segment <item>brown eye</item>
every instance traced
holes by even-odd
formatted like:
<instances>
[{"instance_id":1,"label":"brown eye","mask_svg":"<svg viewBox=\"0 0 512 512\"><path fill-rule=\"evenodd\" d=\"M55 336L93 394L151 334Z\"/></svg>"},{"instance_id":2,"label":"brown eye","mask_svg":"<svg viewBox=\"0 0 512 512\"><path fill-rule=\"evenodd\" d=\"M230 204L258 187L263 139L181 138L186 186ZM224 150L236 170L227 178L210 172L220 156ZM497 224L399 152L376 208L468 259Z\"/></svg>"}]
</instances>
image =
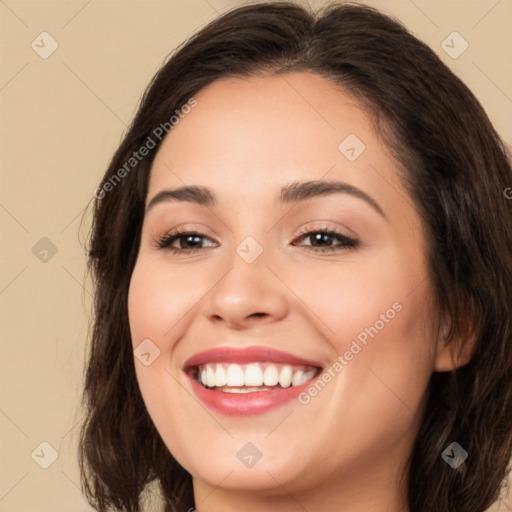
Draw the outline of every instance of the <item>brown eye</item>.
<instances>
[{"instance_id":1,"label":"brown eye","mask_svg":"<svg viewBox=\"0 0 512 512\"><path fill-rule=\"evenodd\" d=\"M344 250L359 247L359 242L356 240L336 231L330 230L325 230L313 230L302 232L300 237L296 240L309 240L310 244L300 244L318 252L324 252Z\"/></svg>"},{"instance_id":2,"label":"brown eye","mask_svg":"<svg viewBox=\"0 0 512 512\"><path fill-rule=\"evenodd\" d=\"M201 245L202 240L211 240L204 234L196 232L185 232L175 231L175 232L167 234L160 239L158 243L158 249L168 249L175 253L181 252L186 253L195 252L202 248Z\"/></svg>"}]
</instances>

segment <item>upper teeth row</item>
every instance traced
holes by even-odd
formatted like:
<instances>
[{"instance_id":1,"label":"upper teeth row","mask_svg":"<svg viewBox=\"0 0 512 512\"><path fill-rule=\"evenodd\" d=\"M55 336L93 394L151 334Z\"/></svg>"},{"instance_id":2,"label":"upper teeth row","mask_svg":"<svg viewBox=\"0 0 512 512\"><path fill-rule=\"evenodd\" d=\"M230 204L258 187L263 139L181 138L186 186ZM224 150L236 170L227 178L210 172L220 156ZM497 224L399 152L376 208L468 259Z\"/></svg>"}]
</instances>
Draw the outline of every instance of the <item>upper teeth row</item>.
<instances>
[{"instance_id":1,"label":"upper teeth row","mask_svg":"<svg viewBox=\"0 0 512 512\"><path fill-rule=\"evenodd\" d=\"M316 373L315 369L306 370L288 365L280 365L264 363L265 369L263 370L259 363L251 363L246 365L219 363L208 363L201 366L199 374L200 380L203 385L210 387L233 386L275 386L279 383L281 387L286 388L292 386L298 386L313 378Z\"/></svg>"}]
</instances>

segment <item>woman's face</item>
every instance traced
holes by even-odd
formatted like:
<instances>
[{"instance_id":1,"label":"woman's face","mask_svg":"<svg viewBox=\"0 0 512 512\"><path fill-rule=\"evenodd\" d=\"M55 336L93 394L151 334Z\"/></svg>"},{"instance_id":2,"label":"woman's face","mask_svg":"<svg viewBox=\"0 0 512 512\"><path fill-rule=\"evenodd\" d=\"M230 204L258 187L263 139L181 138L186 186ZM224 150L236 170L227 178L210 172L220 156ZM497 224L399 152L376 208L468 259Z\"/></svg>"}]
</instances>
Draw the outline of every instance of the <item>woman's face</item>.
<instances>
[{"instance_id":1,"label":"woman's face","mask_svg":"<svg viewBox=\"0 0 512 512\"><path fill-rule=\"evenodd\" d=\"M370 118L351 97L321 77L308 73L290 73L281 76L218 80L196 95L197 104L170 132L156 155L151 174L140 248L129 291L129 315L138 382L148 410L164 442L180 464L193 475L196 489L216 488L215 496L233 489L296 495L345 481L356 493L363 480L376 488L393 482L410 452L419 425L425 390L436 363L436 346L431 333L433 303L426 261L426 244L420 219L400 180L398 166L375 131ZM184 187L201 187L209 192L185 191L170 193Z\"/></svg>"}]
</instances>

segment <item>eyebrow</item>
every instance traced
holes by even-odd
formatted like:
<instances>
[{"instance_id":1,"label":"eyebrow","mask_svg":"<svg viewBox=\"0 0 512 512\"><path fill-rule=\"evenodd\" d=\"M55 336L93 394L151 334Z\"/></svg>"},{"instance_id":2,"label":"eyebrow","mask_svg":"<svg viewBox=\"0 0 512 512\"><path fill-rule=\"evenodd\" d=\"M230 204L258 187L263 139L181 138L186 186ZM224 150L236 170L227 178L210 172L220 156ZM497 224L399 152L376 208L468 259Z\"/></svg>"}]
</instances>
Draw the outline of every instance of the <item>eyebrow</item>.
<instances>
[{"instance_id":1,"label":"eyebrow","mask_svg":"<svg viewBox=\"0 0 512 512\"><path fill-rule=\"evenodd\" d=\"M342 193L350 195L366 202L383 217L387 219L386 215L378 203L370 196L357 187L341 181L323 181L317 180L313 181L294 182L283 187L280 194L280 201L283 203L295 203L317 197L329 195L337 193ZM159 192L151 199L146 209L146 213L157 204L170 201L174 201L189 202L208 207L215 205L216 201L215 197L212 191L206 186L186 186L175 189L166 189Z\"/></svg>"}]
</instances>

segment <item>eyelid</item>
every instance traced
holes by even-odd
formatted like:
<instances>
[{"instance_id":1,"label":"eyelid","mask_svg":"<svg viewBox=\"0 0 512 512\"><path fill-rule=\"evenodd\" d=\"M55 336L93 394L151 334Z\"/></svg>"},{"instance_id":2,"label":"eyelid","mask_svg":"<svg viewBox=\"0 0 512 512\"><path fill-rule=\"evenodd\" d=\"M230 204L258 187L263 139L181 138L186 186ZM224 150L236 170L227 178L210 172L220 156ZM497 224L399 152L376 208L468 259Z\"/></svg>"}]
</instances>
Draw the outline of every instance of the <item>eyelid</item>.
<instances>
[{"instance_id":1,"label":"eyelid","mask_svg":"<svg viewBox=\"0 0 512 512\"><path fill-rule=\"evenodd\" d=\"M307 233L313 231L337 231L342 235L348 238L353 238L360 241L360 236L354 231L345 225L328 219L319 219L314 221L311 221L303 225L299 229L299 235Z\"/></svg>"},{"instance_id":2,"label":"eyelid","mask_svg":"<svg viewBox=\"0 0 512 512\"><path fill-rule=\"evenodd\" d=\"M160 238L164 236L173 234L178 233L183 233L196 232L211 239L219 241L220 240L220 236L215 235L210 229L203 224L199 223L187 223L185 224L181 224L171 228L163 230L159 233L155 234L155 238Z\"/></svg>"}]
</instances>

